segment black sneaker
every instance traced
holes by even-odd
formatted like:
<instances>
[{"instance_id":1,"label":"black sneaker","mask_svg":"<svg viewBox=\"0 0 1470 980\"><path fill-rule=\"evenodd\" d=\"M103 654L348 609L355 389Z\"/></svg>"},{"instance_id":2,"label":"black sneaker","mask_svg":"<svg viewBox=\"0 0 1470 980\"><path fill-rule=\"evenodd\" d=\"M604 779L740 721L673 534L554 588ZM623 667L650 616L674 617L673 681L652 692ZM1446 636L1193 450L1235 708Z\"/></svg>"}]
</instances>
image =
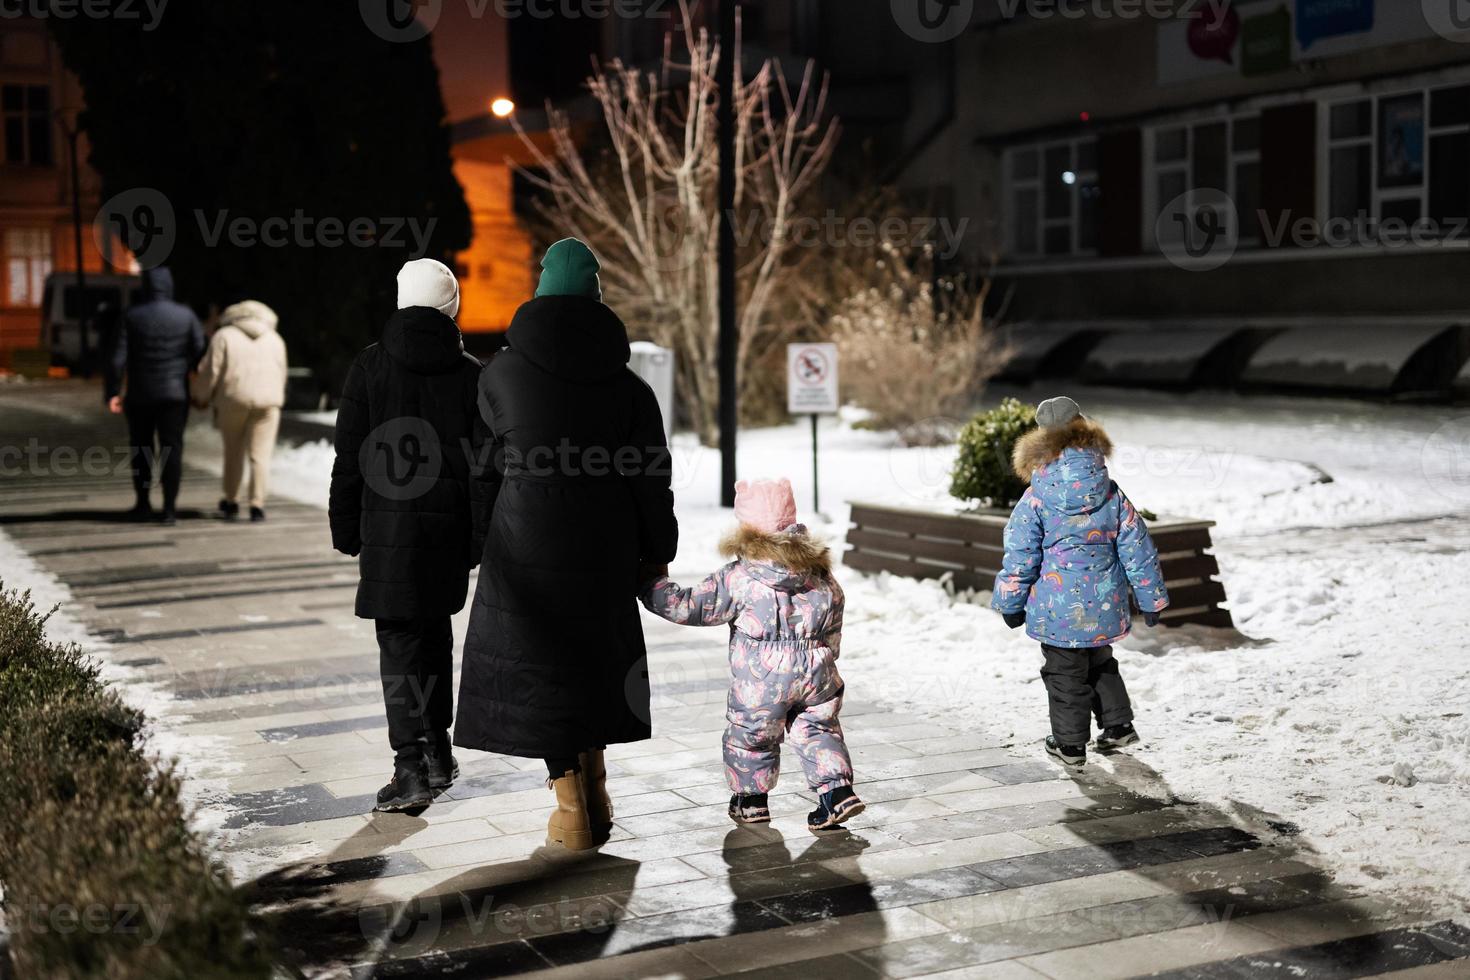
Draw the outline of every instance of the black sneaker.
<instances>
[{"instance_id":1,"label":"black sneaker","mask_svg":"<svg viewBox=\"0 0 1470 980\"><path fill-rule=\"evenodd\" d=\"M431 743L424 746L424 754L428 785L431 790L440 791L449 789L460 776L459 765L446 741L441 748Z\"/></svg>"},{"instance_id":2,"label":"black sneaker","mask_svg":"<svg viewBox=\"0 0 1470 980\"><path fill-rule=\"evenodd\" d=\"M1095 748L1100 752L1108 752L1139 743L1140 738L1132 724L1124 724L1106 728L1096 737Z\"/></svg>"},{"instance_id":3,"label":"black sneaker","mask_svg":"<svg viewBox=\"0 0 1470 980\"><path fill-rule=\"evenodd\" d=\"M144 522L150 521L155 519L156 515L148 499L142 497L127 513L128 519L133 521Z\"/></svg>"},{"instance_id":4,"label":"black sneaker","mask_svg":"<svg viewBox=\"0 0 1470 980\"><path fill-rule=\"evenodd\" d=\"M266 512L261 508L253 506L250 509L250 521L253 523L260 523L266 521Z\"/></svg>"},{"instance_id":5,"label":"black sneaker","mask_svg":"<svg viewBox=\"0 0 1470 980\"><path fill-rule=\"evenodd\" d=\"M1045 741L1045 747L1048 754L1069 767L1078 768L1086 764L1086 747L1065 745L1058 743L1054 736L1048 735Z\"/></svg>"},{"instance_id":6,"label":"black sneaker","mask_svg":"<svg viewBox=\"0 0 1470 980\"><path fill-rule=\"evenodd\" d=\"M728 812L731 819L738 824L768 824L771 820L767 794L737 795L731 796Z\"/></svg>"},{"instance_id":7,"label":"black sneaker","mask_svg":"<svg viewBox=\"0 0 1470 980\"><path fill-rule=\"evenodd\" d=\"M381 812L395 812L427 808L432 802L433 796L429 785L427 769L421 760L416 763L395 762L395 770L392 779L378 792L375 810Z\"/></svg>"},{"instance_id":8,"label":"black sneaker","mask_svg":"<svg viewBox=\"0 0 1470 980\"><path fill-rule=\"evenodd\" d=\"M177 524L177 515L176 510L172 507L165 507L159 518L159 522L165 526L173 526Z\"/></svg>"},{"instance_id":9,"label":"black sneaker","mask_svg":"<svg viewBox=\"0 0 1470 980\"><path fill-rule=\"evenodd\" d=\"M863 812L866 806L857 796L851 786L842 786L819 795L819 806L808 815L808 829L818 833L838 828L841 824Z\"/></svg>"},{"instance_id":10,"label":"black sneaker","mask_svg":"<svg viewBox=\"0 0 1470 980\"><path fill-rule=\"evenodd\" d=\"M232 521L238 518L240 510L239 503L221 499L218 506L218 509L223 519L228 521Z\"/></svg>"}]
</instances>

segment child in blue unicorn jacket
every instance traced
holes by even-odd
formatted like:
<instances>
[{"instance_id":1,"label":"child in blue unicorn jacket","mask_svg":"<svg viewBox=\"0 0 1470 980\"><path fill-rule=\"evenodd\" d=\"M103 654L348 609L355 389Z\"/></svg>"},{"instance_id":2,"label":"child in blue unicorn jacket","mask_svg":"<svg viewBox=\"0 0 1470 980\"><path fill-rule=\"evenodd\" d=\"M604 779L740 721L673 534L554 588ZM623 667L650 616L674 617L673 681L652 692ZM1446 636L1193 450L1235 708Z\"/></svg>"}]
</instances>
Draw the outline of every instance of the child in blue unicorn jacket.
<instances>
[{"instance_id":1,"label":"child in blue unicorn jacket","mask_svg":"<svg viewBox=\"0 0 1470 980\"><path fill-rule=\"evenodd\" d=\"M1075 400L1060 396L1043 402L1036 411L1038 427L1018 440L1013 453L1014 471L1031 485L1015 507L1004 532L1005 555L991 602L1012 629L1026 623L1028 635L1041 643L1044 659L1042 674L1048 693L1052 734L1045 740L1048 753L1069 767L1085 765L1091 718L1095 713L1100 730L1095 747L1103 752L1138 742L1131 704L1111 646L1128 635L1131 627L1130 589L1150 627L1169 603L1156 548L1140 515L1109 474L1105 461L1113 446L1100 425L1082 415Z\"/></svg>"}]
</instances>

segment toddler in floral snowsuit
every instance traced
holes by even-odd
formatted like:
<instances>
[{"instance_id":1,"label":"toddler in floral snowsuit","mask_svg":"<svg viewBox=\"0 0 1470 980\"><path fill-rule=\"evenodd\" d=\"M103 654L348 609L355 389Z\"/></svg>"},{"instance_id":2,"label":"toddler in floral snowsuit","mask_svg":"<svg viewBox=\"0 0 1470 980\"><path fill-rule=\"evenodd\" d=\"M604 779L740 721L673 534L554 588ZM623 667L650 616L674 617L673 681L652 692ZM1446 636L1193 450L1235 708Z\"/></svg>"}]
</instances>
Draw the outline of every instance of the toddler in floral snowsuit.
<instances>
[{"instance_id":1,"label":"toddler in floral snowsuit","mask_svg":"<svg viewBox=\"0 0 1470 980\"><path fill-rule=\"evenodd\" d=\"M853 772L839 717L845 687L834 663L839 656L844 607L844 594L832 575L830 552L797 523L791 483L784 480L737 483L735 512L741 526L722 542L722 552L734 560L690 589L682 588L663 575L645 586L640 599L651 612L674 623L699 626L730 624L731 684L723 751L727 777L732 794L729 813L738 824L770 822L767 794L778 782L781 743L787 732L820 803L807 820L814 833L832 829L865 809L852 788Z\"/></svg>"}]
</instances>

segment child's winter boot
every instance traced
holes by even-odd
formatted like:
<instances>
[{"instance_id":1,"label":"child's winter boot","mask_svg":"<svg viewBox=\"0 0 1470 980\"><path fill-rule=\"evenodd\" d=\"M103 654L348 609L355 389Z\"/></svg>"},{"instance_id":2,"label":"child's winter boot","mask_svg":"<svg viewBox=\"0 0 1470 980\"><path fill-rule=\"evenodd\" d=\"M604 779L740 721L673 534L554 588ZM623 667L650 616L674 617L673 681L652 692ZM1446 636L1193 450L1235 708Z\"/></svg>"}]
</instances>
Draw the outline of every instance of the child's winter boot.
<instances>
[{"instance_id":1,"label":"child's winter boot","mask_svg":"<svg viewBox=\"0 0 1470 980\"><path fill-rule=\"evenodd\" d=\"M396 812L424 808L432 803L433 796L430 788L427 769L422 758L407 760L396 760L392 779L377 794L375 810L381 812Z\"/></svg>"},{"instance_id":2,"label":"child's winter boot","mask_svg":"<svg viewBox=\"0 0 1470 980\"><path fill-rule=\"evenodd\" d=\"M584 796L590 824L594 830L603 834L610 832L614 817L614 808L606 788L606 769L603 749L594 749L579 755Z\"/></svg>"},{"instance_id":3,"label":"child's winter boot","mask_svg":"<svg viewBox=\"0 0 1470 980\"><path fill-rule=\"evenodd\" d=\"M866 806L857 796L851 786L842 786L820 794L818 807L809 814L808 821L809 829L816 833L837 829L843 823L864 811Z\"/></svg>"},{"instance_id":4,"label":"child's winter boot","mask_svg":"<svg viewBox=\"0 0 1470 980\"><path fill-rule=\"evenodd\" d=\"M771 820L767 794L754 794L744 795L736 794L731 797L728 813L731 819L738 824L767 824Z\"/></svg>"},{"instance_id":5,"label":"child's winter boot","mask_svg":"<svg viewBox=\"0 0 1470 980\"><path fill-rule=\"evenodd\" d=\"M547 787L555 791L557 808L551 814L548 824L547 845L559 844L572 851L588 850L598 845L591 828L581 774L568 770L561 777L547 779Z\"/></svg>"},{"instance_id":6,"label":"child's winter boot","mask_svg":"<svg viewBox=\"0 0 1470 980\"><path fill-rule=\"evenodd\" d=\"M1056 740L1054 736L1048 735L1045 741L1045 747L1048 754L1068 767L1078 768L1086 764L1086 746L1079 746L1063 745Z\"/></svg>"},{"instance_id":7,"label":"child's winter boot","mask_svg":"<svg viewBox=\"0 0 1470 980\"><path fill-rule=\"evenodd\" d=\"M1100 752L1108 752L1138 743L1140 738L1132 724L1124 724L1106 728L1098 736L1095 742L1096 749Z\"/></svg>"}]
</instances>

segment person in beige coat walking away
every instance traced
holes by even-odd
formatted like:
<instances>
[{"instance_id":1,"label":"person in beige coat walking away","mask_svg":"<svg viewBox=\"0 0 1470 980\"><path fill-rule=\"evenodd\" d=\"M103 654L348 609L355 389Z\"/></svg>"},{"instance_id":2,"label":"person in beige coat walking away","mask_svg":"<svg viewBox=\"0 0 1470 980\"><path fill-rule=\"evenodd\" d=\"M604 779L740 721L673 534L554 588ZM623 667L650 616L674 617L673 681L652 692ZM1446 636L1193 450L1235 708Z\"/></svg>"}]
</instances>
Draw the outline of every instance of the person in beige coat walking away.
<instances>
[{"instance_id":1,"label":"person in beige coat walking away","mask_svg":"<svg viewBox=\"0 0 1470 980\"><path fill-rule=\"evenodd\" d=\"M256 301L245 301L225 308L194 382L194 398L200 408L213 404L216 427L221 431L224 449L223 492L219 510L228 521L239 517L239 495L247 457L250 463L249 496L250 520L257 523L264 520L270 465L285 397L287 378L287 351L277 329L278 317L268 306Z\"/></svg>"}]
</instances>

